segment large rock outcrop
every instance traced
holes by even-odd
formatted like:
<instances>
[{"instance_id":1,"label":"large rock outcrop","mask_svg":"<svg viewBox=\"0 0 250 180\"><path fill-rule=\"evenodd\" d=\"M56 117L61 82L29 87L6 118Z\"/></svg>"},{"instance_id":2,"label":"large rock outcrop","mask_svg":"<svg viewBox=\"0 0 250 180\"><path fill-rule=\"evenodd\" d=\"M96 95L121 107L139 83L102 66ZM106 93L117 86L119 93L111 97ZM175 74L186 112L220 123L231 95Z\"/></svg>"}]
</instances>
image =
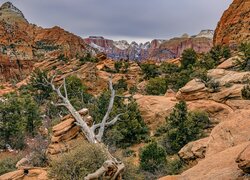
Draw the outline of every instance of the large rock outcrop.
<instances>
[{"instance_id":1,"label":"large rock outcrop","mask_svg":"<svg viewBox=\"0 0 250 180\"><path fill-rule=\"evenodd\" d=\"M242 170L238 168L238 166L236 162L235 162L239 154L248 146L249 146L249 142L246 142L227 149L214 155L204 159L200 161L199 161L197 165L178 176L169 176L161 178L159 179L162 180L172 180L170 179L179 180L199 180L203 179L204 180L222 180L237 179L242 176Z\"/></svg>"},{"instance_id":2,"label":"large rock outcrop","mask_svg":"<svg viewBox=\"0 0 250 180\"><path fill-rule=\"evenodd\" d=\"M31 71L34 63L40 61L45 60L49 58L58 58L60 55L70 59L71 58L78 56L80 57L84 55L88 52L94 51L94 49L90 47L85 43L83 39L71 33L66 31L59 27L56 27L44 29L35 25L28 23L24 16L22 12L11 3L8 2L3 4L0 8L0 71L1 69L0 81L7 81L11 79L21 80L25 78Z\"/></svg>"},{"instance_id":3,"label":"large rock outcrop","mask_svg":"<svg viewBox=\"0 0 250 180\"><path fill-rule=\"evenodd\" d=\"M224 44L232 46L240 43L245 41L249 41L250 39L249 31L250 27L250 10L249 12L250 6L250 0L234 0L232 4L230 6L224 13L219 22L215 31L214 40L213 40L215 45Z\"/></svg>"},{"instance_id":4,"label":"large rock outcrop","mask_svg":"<svg viewBox=\"0 0 250 180\"><path fill-rule=\"evenodd\" d=\"M138 104L139 108L140 111L143 118L146 123L150 128L153 131L158 127L165 123L165 118L172 112L173 108L178 101L175 97L157 96L151 96L135 95L134 98ZM207 112L211 117L217 117L213 119L213 123L217 123L223 121L225 118L232 110L230 107L224 104L215 102L216 101L208 100L197 100L193 101L187 101L188 109L193 111L196 110Z\"/></svg>"},{"instance_id":5,"label":"large rock outcrop","mask_svg":"<svg viewBox=\"0 0 250 180\"><path fill-rule=\"evenodd\" d=\"M220 103L224 103L229 100L242 100L241 90L243 89L244 85L246 85L250 78L250 73L248 72L239 72L230 70L220 69L212 69L208 71L207 76L211 78L212 80L208 82L202 82L204 81L198 79L194 79L187 83L184 87L180 88L175 97L179 100L193 101L194 100L203 99L212 100ZM218 87L216 92L209 86L213 83L218 83Z\"/></svg>"}]
</instances>

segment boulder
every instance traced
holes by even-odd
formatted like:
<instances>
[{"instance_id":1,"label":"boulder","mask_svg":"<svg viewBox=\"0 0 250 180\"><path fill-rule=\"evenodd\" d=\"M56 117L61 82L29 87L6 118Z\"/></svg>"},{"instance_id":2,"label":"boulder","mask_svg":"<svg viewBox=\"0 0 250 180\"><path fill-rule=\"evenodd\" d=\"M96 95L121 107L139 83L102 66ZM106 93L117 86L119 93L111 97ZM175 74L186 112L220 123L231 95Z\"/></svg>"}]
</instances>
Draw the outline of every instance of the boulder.
<instances>
[{"instance_id":1,"label":"boulder","mask_svg":"<svg viewBox=\"0 0 250 180\"><path fill-rule=\"evenodd\" d=\"M208 137L195 141L191 142L184 146L178 153L179 157L180 157L187 163L191 165L196 164L198 161L199 160L204 158L205 157L206 149L208 142L209 138Z\"/></svg>"},{"instance_id":2,"label":"boulder","mask_svg":"<svg viewBox=\"0 0 250 180\"><path fill-rule=\"evenodd\" d=\"M208 94L209 96L208 90L205 85L204 83L197 79L194 79L189 82L177 92L176 97L179 100L184 100L188 101L202 99L208 99Z\"/></svg>"},{"instance_id":3,"label":"boulder","mask_svg":"<svg viewBox=\"0 0 250 180\"><path fill-rule=\"evenodd\" d=\"M144 120L151 130L155 130L158 127L165 123L165 118L172 112L173 108L178 101L174 98L173 97L159 96L146 96L137 94L133 97L136 101L138 103L139 109ZM214 120L223 121L227 115L229 113L233 111L229 106L210 100L197 100L195 101L189 101L187 102L188 108L188 110L201 110L207 112L210 116L217 117L212 119Z\"/></svg>"},{"instance_id":4,"label":"boulder","mask_svg":"<svg viewBox=\"0 0 250 180\"><path fill-rule=\"evenodd\" d=\"M210 99L211 99L217 102L224 102L228 100L229 99L242 99L241 92L241 91L244 86L243 84L235 84L228 88L224 88L226 87L220 89L220 91L216 93L212 93Z\"/></svg>"},{"instance_id":5,"label":"boulder","mask_svg":"<svg viewBox=\"0 0 250 180\"><path fill-rule=\"evenodd\" d=\"M233 147L245 142L248 142L250 138L250 120L249 122L250 116L250 110L236 110L231 113L226 117L224 121L217 125L212 131L209 137L209 139L206 152L206 157L212 156L228 148Z\"/></svg>"},{"instance_id":6,"label":"boulder","mask_svg":"<svg viewBox=\"0 0 250 180\"><path fill-rule=\"evenodd\" d=\"M241 171L238 167L236 162L235 161L237 158L238 154L244 150L246 146L250 145L249 142L246 142L241 144L234 147L229 148L214 155L199 161L197 165L191 168L184 172L180 175L174 176L168 176L160 178L160 180L202 180L200 179L207 180L230 180L237 179L242 176L242 172Z\"/></svg>"},{"instance_id":7,"label":"boulder","mask_svg":"<svg viewBox=\"0 0 250 180\"><path fill-rule=\"evenodd\" d=\"M247 143L240 144L237 146L226 149L225 150L215 154L214 155L199 161L197 165L181 174L183 179L197 180L204 179L210 180L215 179L236 179L241 175L241 171L238 167L236 162L235 161L238 155L249 143L250 142L245 142Z\"/></svg>"},{"instance_id":8,"label":"boulder","mask_svg":"<svg viewBox=\"0 0 250 180\"><path fill-rule=\"evenodd\" d=\"M187 102L188 108L188 110L193 111L197 110L200 111L204 111L208 113L210 117L212 117L214 118L211 118L212 122L213 123L217 123L223 121L224 121L228 114L233 112L233 110L228 106L224 104L216 102L212 100L198 100L194 101L189 101Z\"/></svg>"},{"instance_id":9,"label":"boulder","mask_svg":"<svg viewBox=\"0 0 250 180\"><path fill-rule=\"evenodd\" d=\"M172 111L172 110L175 105L177 101L176 101L172 98L167 97L163 96L150 96L136 95L132 98L134 98L138 104L139 109L144 120L151 130L154 130L161 125L165 123L165 117L169 115Z\"/></svg>"},{"instance_id":10,"label":"boulder","mask_svg":"<svg viewBox=\"0 0 250 180\"><path fill-rule=\"evenodd\" d=\"M236 56L232 57L226 60L216 67L216 69L228 69L234 67L236 62L238 62L235 60L239 59L239 56Z\"/></svg>"}]
</instances>

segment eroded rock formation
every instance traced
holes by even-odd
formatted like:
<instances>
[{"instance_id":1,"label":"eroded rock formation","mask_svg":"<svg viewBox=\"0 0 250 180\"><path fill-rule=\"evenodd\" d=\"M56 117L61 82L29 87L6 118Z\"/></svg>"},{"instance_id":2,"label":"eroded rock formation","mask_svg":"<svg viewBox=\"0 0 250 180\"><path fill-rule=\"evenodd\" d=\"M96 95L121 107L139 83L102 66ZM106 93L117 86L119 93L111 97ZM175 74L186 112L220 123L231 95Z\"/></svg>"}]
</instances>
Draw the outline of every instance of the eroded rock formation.
<instances>
[{"instance_id":1,"label":"eroded rock formation","mask_svg":"<svg viewBox=\"0 0 250 180\"><path fill-rule=\"evenodd\" d=\"M228 45L233 46L245 41L249 41L250 39L249 30L250 32L250 10L249 12L250 6L250 1L248 0L234 0L232 4L230 6L224 13L219 22L215 31L214 40L213 40L215 45L224 44Z\"/></svg>"}]
</instances>

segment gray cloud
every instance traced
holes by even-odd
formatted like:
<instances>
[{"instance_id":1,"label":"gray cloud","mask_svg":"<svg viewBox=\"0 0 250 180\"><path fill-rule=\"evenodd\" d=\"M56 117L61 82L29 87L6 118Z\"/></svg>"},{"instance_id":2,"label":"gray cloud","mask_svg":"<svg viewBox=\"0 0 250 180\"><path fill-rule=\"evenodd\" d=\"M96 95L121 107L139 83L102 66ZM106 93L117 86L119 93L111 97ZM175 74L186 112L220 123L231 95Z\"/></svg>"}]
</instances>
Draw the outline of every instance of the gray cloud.
<instances>
[{"instance_id":1,"label":"gray cloud","mask_svg":"<svg viewBox=\"0 0 250 180\"><path fill-rule=\"evenodd\" d=\"M51 27L57 25L80 36L99 35L105 36L111 38L125 38L138 40L139 39L149 39L160 38L167 39L174 36L178 36L184 33L192 34L196 34L202 29L214 29L224 10L228 7L232 0L148 0L67 0L11 0L11 2L21 10L22 10L26 18L32 23L45 27ZM1 4L5 1L0 0Z\"/></svg>"}]
</instances>

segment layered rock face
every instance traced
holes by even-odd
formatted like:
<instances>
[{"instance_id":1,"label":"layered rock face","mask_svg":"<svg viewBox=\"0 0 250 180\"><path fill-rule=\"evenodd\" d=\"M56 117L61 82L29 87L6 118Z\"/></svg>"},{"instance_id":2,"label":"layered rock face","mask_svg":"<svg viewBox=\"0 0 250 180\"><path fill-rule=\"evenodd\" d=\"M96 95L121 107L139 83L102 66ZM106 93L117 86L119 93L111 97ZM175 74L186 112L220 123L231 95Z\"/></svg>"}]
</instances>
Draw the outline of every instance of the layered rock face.
<instances>
[{"instance_id":1,"label":"layered rock face","mask_svg":"<svg viewBox=\"0 0 250 180\"><path fill-rule=\"evenodd\" d=\"M135 41L130 44L126 41L122 40L123 41L115 41L96 36L90 36L89 38L83 39L86 43L95 48L99 49L99 51L105 52L108 56L110 58L118 60L122 59L126 59L139 61L148 60L161 61L175 58L180 57L183 51L188 48L192 48L199 53L207 52L211 49L212 45L213 31L211 30L202 30L199 34L191 37L187 35L178 38L174 38L169 40L161 40L155 39L150 42L143 43L137 44Z\"/></svg>"},{"instance_id":2,"label":"layered rock face","mask_svg":"<svg viewBox=\"0 0 250 180\"><path fill-rule=\"evenodd\" d=\"M207 33L202 32L196 36L189 37L185 35L182 37L170 39L171 40L166 41L160 45L160 47L153 52L150 57L150 58L155 59L159 59L163 58L168 59L180 57L184 50L189 48L193 48L197 53L205 53L209 51L212 47L213 45L211 35L211 31L206 30Z\"/></svg>"},{"instance_id":3,"label":"layered rock face","mask_svg":"<svg viewBox=\"0 0 250 180\"><path fill-rule=\"evenodd\" d=\"M22 12L9 2L3 4L0 8L0 70L1 74L0 77L0 81L6 81L12 79L18 80L23 79L26 75L30 73L35 62L44 60L47 58L52 57L56 58L62 55L69 58L86 54L86 52L92 51L94 49L84 43L83 39L58 27L44 29L35 25L29 24L25 18Z\"/></svg>"},{"instance_id":4,"label":"layered rock face","mask_svg":"<svg viewBox=\"0 0 250 180\"><path fill-rule=\"evenodd\" d=\"M234 0L232 4L230 6L224 13L218 24L216 29L215 32L214 40L213 40L215 45L222 44L233 46L245 41L250 41L250 37L249 33L250 29L250 10L249 12L250 6L250 0Z\"/></svg>"},{"instance_id":5,"label":"layered rock face","mask_svg":"<svg viewBox=\"0 0 250 180\"><path fill-rule=\"evenodd\" d=\"M53 134L51 138L51 143L49 146L47 151L48 155L52 158L56 155L60 154L67 151L76 146L77 146L78 142L84 141L85 139L83 134L82 134L79 126L75 125L75 119L70 115L68 115L62 118L62 122L54 126L52 129ZM88 109L82 109L79 113L80 115L84 117L84 119L87 119L87 124L90 126L92 123L92 118L88 113Z\"/></svg>"}]
</instances>

